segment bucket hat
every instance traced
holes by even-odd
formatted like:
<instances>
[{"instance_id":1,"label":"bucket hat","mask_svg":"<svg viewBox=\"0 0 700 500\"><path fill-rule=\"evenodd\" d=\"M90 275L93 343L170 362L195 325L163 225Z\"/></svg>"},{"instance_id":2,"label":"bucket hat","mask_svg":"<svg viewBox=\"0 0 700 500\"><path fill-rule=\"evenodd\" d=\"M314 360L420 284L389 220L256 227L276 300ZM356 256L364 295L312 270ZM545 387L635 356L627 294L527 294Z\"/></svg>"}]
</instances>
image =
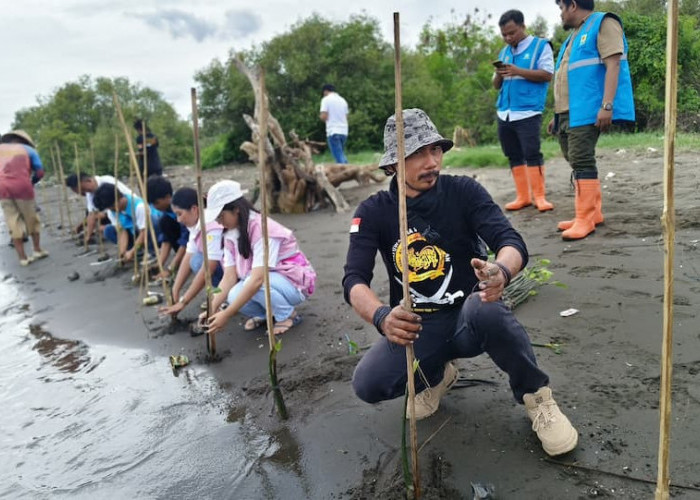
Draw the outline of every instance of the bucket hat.
<instances>
[{"instance_id":1,"label":"bucket hat","mask_svg":"<svg viewBox=\"0 0 700 500\"><path fill-rule=\"evenodd\" d=\"M424 111L417 108L403 110L405 153L406 158L424 146L439 143L444 153L454 146L452 141L441 136L436 127ZM384 153L378 166L384 169L398 163L398 151L395 114L388 118L384 130Z\"/></svg>"},{"instance_id":2,"label":"bucket hat","mask_svg":"<svg viewBox=\"0 0 700 500\"><path fill-rule=\"evenodd\" d=\"M19 130L14 130L7 133L2 136L2 142L6 142L10 139L14 137L14 138L19 139L24 143L34 148L36 147L32 139L26 131L17 129Z\"/></svg>"},{"instance_id":3,"label":"bucket hat","mask_svg":"<svg viewBox=\"0 0 700 500\"><path fill-rule=\"evenodd\" d=\"M204 212L205 222L208 224L216 220L225 205L241 198L248 190L242 190L240 183L230 180L223 180L213 185L209 190L207 196L207 207Z\"/></svg>"}]
</instances>

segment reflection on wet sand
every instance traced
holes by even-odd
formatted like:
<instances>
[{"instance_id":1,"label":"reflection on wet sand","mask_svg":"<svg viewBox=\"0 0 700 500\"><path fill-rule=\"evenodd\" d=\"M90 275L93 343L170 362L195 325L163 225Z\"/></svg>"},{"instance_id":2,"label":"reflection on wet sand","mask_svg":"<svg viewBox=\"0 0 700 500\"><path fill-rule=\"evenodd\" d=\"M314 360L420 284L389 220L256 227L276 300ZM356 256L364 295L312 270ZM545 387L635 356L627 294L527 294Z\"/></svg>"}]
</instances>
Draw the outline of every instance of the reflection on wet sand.
<instances>
[{"instance_id":1,"label":"reflection on wet sand","mask_svg":"<svg viewBox=\"0 0 700 500\"><path fill-rule=\"evenodd\" d=\"M50 333L43 329L42 325L33 324L29 326L29 333L38 340L32 348L59 370L63 372L75 373L81 371L89 373L97 367L103 358L95 363L91 363L88 346L81 341L56 338Z\"/></svg>"}]
</instances>

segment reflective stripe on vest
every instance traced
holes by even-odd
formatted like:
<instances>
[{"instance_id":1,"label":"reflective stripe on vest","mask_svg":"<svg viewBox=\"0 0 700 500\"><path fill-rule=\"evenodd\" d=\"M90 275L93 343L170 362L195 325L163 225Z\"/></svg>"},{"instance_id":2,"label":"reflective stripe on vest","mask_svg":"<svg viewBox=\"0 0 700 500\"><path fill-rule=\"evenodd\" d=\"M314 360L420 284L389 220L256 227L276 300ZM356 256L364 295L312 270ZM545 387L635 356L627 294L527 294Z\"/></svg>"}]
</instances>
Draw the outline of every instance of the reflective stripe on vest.
<instances>
[{"instance_id":1,"label":"reflective stripe on vest","mask_svg":"<svg viewBox=\"0 0 700 500\"><path fill-rule=\"evenodd\" d=\"M604 61L600 58L590 58L588 59L584 59L577 61L574 63L569 65L569 71L572 71L578 68L587 66L598 65L603 65ZM627 54L622 54L620 60L623 61L627 61L628 59Z\"/></svg>"}]
</instances>

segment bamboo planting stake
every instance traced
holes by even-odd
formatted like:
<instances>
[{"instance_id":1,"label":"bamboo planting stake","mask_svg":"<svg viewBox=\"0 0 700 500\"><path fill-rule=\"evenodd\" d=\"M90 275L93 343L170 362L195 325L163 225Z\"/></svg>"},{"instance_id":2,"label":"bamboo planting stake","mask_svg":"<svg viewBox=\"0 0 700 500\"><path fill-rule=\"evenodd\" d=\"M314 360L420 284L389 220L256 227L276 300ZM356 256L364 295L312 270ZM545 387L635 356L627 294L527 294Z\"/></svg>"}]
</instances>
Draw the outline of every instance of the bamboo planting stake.
<instances>
[{"instance_id":1,"label":"bamboo planting stake","mask_svg":"<svg viewBox=\"0 0 700 500\"><path fill-rule=\"evenodd\" d=\"M212 288L211 273L209 267L206 226L204 219L204 210L202 180L202 172L199 143L199 130L198 117L197 94L195 88L191 88L191 97L193 128L194 146L197 186L199 218L202 246L206 293L206 319L205 324L207 324L211 313L211 296ZM207 331L207 349L211 356L216 355L216 341L215 334Z\"/></svg>"},{"instance_id":2,"label":"bamboo planting stake","mask_svg":"<svg viewBox=\"0 0 700 500\"><path fill-rule=\"evenodd\" d=\"M51 229L51 221L50 216L51 210L47 210L46 197L46 186L44 182L40 182L39 190L40 192L41 202L42 206L42 210L46 212L46 220L44 221L50 232Z\"/></svg>"},{"instance_id":3,"label":"bamboo planting stake","mask_svg":"<svg viewBox=\"0 0 700 500\"><path fill-rule=\"evenodd\" d=\"M99 250L99 254L101 257L104 253L104 247L101 229L100 228L100 218L95 214L90 214L97 218L96 219L95 224L97 229L96 231L98 240ZM96 179L96 165L95 160L93 142L91 138L90 143L90 149L91 161L92 173L93 179ZM115 187L116 185L116 175L115 177Z\"/></svg>"},{"instance_id":4,"label":"bamboo planting stake","mask_svg":"<svg viewBox=\"0 0 700 500\"><path fill-rule=\"evenodd\" d=\"M264 70L261 66L259 70L260 94L258 109L259 130L258 135L258 157L261 192L261 224L263 243L264 291L266 310L266 317L269 346L269 371L271 386L278 413L283 420L288 419L287 410L277 378L277 368L276 357L278 350L278 345L273 332L273 315L270 291L268 226L268 210L266 182L266 154L265 143L267 139L268 129L267 114L268 116L265 88L265 77Z\"/></svg>"},{"instance_id":5,"label":"bamboo planting stake","mask_svg":"<svg viewBox=\"0 0 700 500\"><path fill-rule=\"evenodd\" d=\"M114 189L115 201L118 197L118 174L119 152L119 143L118 134L115 133L115 148L114 171ZM119 221L119 207L116 203L115 210L115 229L117 236L117 243L118 241L118 236L121 229Z\"/></svg>"},{"instance_id":6,"label":"bamboo planting stake","mask_svg":"<svg viewBox=\"0 0 700 500\"><path fill-rule=\"evenodd\" d=\"M151 225L152 227L151 221L150 208L148 204L147 189L145 184L147 180L147 161L145 151L145 142L146 138L145 133L145 120L142 120L142 146L143 152L142 156L143 160L143 182L140 181L141 195L146 211L145 224L146 222L146 230L150 236ZM142 269L142 281L144 284L144 288L147 288L148 276L148 259L149 255L148 248L148 240L145 241ZM157 255L158 248L156 242L155 250Z\"/></svg>"},{"instance_id":7,"label":"bamboo planting stake","mask_svg":"<svg viewBox=\"0 0 700 500\"><path fill-rule=\"evenodd\" d=\"M412 302L410 294L408 260L407 227L407 219L405 177L405 149L402 98L400 30L399 13L393 13L394 26L395 80L395 114L397 141L397 154L398 158L397 175L399 210L399 225L403 294L402 307L408 311L412 311ZM418 499L421 495L420 486L420 473L418 461L418 443L415 412L415 357L413 345L409 344L406 348L410 437L412 464L413 488L414 498Z\"/></svg>"},{"instance_id":8,"label":"bamboo planting stake","mask_svg":"<svg viewBox=\"0 0 700 500\"><path fill-rule=\"evenodd\" d=\"M113 93L113 99L120 123L127 142L131 167L130 172L135 172L139 187L144 198L146 213L146 228L150 236L153 247L157 250L158 246L154 227L150 222L150 209L147 204L145 180L141 178L136 157L130 137L117 96ZM163 292L168 305L172 305L172 295L170 292L170 286L164 278L162 281ZM157 263L160 273L163 274L163 269L162 264L158 258ZM144 268L143 272L147 274L148 269ZM132 186L132 193L136 192Z\"/></svg>"},{"instance_id":9,"label":"bamboo planting stake","mask_svg":"<svg viewBox=\"0 0 700 500\"><path fill-rule=\"evenodd\" d=\"M129 182L129 187L132 193L131 213L133 234L134 241L136 239L135 222L136 224L135 210L133 197L137 191L136 190L134 184L134 165L130 163ZM135 248L133 263L134 273L132 279L134 283L139 279L139 298L142 299L142 286L141 277L138 271L138 259L136 253L137 248ZM118 205L118 199L115 197L115 205Z\"/></svg>"},{"instance_id":10,"label":"bamboo planting stake","mask_svg":"<svg viewBox=\"0 0 700 500\"><path fill-rule=\"evenodd\" d=\"M60 176L58 173L57 162L55 158L55 154L53 146L51 147L50 150L52 169L52 174L54 177L60 184ZM59 186L59 192L57 196L59 210L60 216L60 227L62 230L65 226L63 205L61 199L61 191Z\"/></svg>"},{"instance_id":11,"label":"bamboo planting stake","mask_svg":"<svg viewBox=\"0 0 700 500\"><path fill-rule=\"evenodd\" d=\"M655 500L669 500L670 473L669 468L672 383L673 348L673 300L675 229L674 186L674 155L677 115L677 79L678 69L677 65L678 43L678 0L669 0L668 7L666 57L665 121L664 162L664 208L661 219L664 232L664 252L665 256L664 271L664 304L660 399L659 411L660 415L660 426L657 483L655 494Z\"/></svg>"},{"instance_id":12,"label":"bamboo planting stake","mask_svg":"<svg viewBox=\"0 0 700 500\"><path fill-rule=\"evenodd\" d=\"M55 144L56 152L58 160L59 171L60 175L60 181L62 189L64 204L66 208L67 217L69 226L69 232L72 241L73 237L73 225L69 203L68 199L67 190L65 183L65 176L61 158L60 148L58 144Z\"/></svg>"},{"instance_id":13,"label":"bamboo planting stake","mask_svg":"<svg viewBox=\"0 0 700 500\"><path fill-rule=\"evenodd\" d=\"M81 174L79 159L79 155L77 145L77 143L74 143L75 161L77 180L77 185L78 195L82 197ZM84 238L83 236L84 244L84 251L87 252L88 250L87 225L87 216L83 220L83 224Z\"/></svg>"}]
</instances>

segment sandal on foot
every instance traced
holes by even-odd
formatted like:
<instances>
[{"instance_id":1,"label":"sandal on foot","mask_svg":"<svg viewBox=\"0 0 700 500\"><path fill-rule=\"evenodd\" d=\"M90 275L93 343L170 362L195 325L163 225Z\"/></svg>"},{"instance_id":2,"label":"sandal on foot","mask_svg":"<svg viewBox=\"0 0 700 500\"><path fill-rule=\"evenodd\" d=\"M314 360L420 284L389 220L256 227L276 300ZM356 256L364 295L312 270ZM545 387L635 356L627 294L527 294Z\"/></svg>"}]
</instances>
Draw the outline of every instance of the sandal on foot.
<instances>
[{"instance_id":1,"label":"sandal on foot","mask_svg":"<svg viewBox=\"0 0 700 500\"><path fill-rule=\"evenodd\" d=\"M298 314L285 320L275 323L273 330L273 335L281 335L287 332L291 328L301 323L302 321L302 316Z\"/></svg>"},{"instance_id":2,"label":"sandal on foot","mask_svg":"<svg viewBox=\"0 0 700 500\"><path fill-rule=\"evenodd\" d=\"M35 251L31 257L31 260L34 261L45 258L49 256L48 252L44 250L39 250L41 251Z\"/></svg>"},{"instance_id":3,"label":"sandal on foot","mask_svg":"<svg viewBox=\"0 0 700 500\"><path fill-rule=\"evenodd\" d=\"M25 267L32 263L34 259L31 257L27 257L29 258L22 259L19 261L21 266Z\"/></svg>"},{"instance_id":4,"label":"sandal on foot","mask_svg":"<svg viewBox=\"0 0 700 500\"><path fill-rule=\"evenodd\" d=\"M262 317L250 317L244 324L244 331L251 331L256 329L266 324L266 318Z\"/></svg>"}]
</instances>

